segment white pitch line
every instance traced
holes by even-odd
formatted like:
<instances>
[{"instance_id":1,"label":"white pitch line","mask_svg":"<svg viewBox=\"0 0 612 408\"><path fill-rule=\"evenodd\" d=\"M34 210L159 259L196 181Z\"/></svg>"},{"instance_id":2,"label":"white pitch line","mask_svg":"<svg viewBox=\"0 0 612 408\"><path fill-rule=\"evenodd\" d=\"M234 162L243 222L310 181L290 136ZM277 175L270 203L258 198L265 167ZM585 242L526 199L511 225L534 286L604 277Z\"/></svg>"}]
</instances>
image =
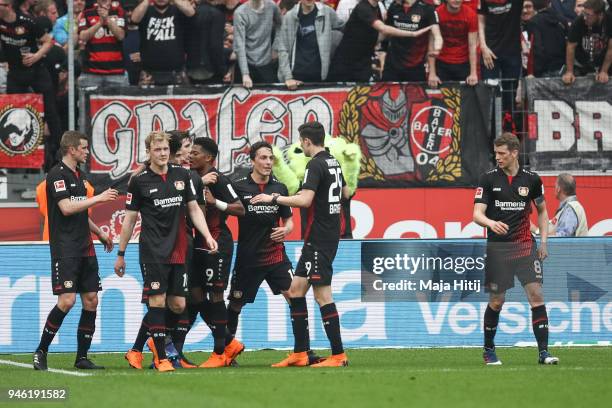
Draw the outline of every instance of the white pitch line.
<instances>
[{"instance_id":1,"label":"white pitch line","mask_svg":"<svg viewBox=\"0 0 612 408\"><path fill-rule=\"evenodd\" d=\"M48 371L50 372L69 375L77 376L81 377L90 376L93 374L85 373L81 372L71 371L60 369L49 368ZM4 360L0 359L0 364L10 365L20 367L33 369L32 364L21 363L8 360Z\"/></svg>"}]
</instances>

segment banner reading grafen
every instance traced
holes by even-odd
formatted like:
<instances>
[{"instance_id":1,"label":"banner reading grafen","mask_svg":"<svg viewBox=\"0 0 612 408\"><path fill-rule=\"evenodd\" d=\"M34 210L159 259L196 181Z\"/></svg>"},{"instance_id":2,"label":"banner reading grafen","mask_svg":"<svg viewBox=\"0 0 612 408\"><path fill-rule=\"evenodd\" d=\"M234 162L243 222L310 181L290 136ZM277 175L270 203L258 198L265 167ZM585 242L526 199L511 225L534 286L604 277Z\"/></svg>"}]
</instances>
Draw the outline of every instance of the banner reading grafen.
<instances>
[{"instance_id":1,"label":"banner reading grafen","mask_svg":"<svg viewBox=\"0 0 612 408\"><path fill-rule=\"evenodd\" d=\"M9 95L0 95L0 168L40 168L44 160L44 149L42 145L44 128L42 119L44 112L42 94L11 94Z\"/></svg>"},{"instance_id":2,"label":"banner reading grafen","mask_svg":"<svg viewBox=\"0 0 612 408\"><path fill-rule=\"evenodd\" d=\"M146 159L144 141L147 134L153 130L187 129L197 137L212 137L219 145L218 169L227 174L248 163L248 145L263 139L282 147L299 141L298 126L309 120L320 120L328 133L359 144L363 153L360 178L360 186L381 188L423 186L471 186L477 182L478 175L489 168L488 114L491 101L491 90L483 86L471 87L451 86L433 91L417 84L387 84L382 85L305 87L296 92L273 86L250 90L241 87L173 88L159 88L149 89L125 88L94 91L87 94L88 129L92 137L91 158L92 183L99 189L112 185L123 190L125 181L130 172Z\"/></svg>"}]
</instances>

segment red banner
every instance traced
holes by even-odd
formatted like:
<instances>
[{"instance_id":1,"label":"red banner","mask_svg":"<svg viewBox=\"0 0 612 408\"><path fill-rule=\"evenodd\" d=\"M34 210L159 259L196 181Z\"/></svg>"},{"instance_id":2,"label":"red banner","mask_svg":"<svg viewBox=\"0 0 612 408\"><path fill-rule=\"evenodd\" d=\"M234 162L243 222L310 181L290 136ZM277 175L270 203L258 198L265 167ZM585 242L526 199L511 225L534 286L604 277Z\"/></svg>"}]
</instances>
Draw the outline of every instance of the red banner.
<instances>
[{"instance_id":1,"label":"red banner","mask_svg":"<svg viewBox=\"0 0 612 408\"><path fill-rule=\"evenodd\" d=\"M464 238L484 236L484 228L478 226L472 222L474 189L424 188L413 189L358 189L352 203L352 214L353 234L355 238ZM595 236L612 235L612 210L605 203L612 201L612 190L601 186L610 185L609 176L599 177L580 177L576 177L578 188L578 197L585 209L588 220L589 234ZM0 241L29 240L39 240L41 235L37 212L36 208L0 209L0 217L5 221L0 228ZM93 221L116 241L118 241L125 210L124 197L116 201L96 206L91 213ZM545 195L548 209L549 219L553 216L559 203L554 196L555 177L544 175ZM235 217L229 217L229 224L235 239L237 236L237 223ZM294 211L294 224L300 226L299 211ZM299 239L299 227L288 238L292 240ZM138 223L131 238L137 239L140 231ZM535 214L532 222L536 223Z\"/></svg>"},{"instance_id":2,"label":"red banner","mask_svg":"<svg viewBox=\"0 0 612 408\"><path fill-rule=\"evenodd\" d=\"M43 134L44 130L43 120L44 112L43 100L41 94L12 94L8 95L0 95L0 151L0 168L40 168L44 160Z\"/></svg>"}]
</instances>

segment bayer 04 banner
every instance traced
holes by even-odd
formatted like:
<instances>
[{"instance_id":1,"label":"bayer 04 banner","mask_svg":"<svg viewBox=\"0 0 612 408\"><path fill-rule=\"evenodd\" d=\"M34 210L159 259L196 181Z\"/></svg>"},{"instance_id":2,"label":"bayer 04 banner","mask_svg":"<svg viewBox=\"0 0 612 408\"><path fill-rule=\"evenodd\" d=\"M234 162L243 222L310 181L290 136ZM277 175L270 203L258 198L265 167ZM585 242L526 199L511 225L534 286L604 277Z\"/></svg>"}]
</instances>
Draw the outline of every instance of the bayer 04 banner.
<instances>
[{"instance_id":1,"label":"bayer 04 banner","mask_svg":"<svg viewBox=\"0 0 612 408\"><path fill-rule=\"evenodd\" d=\"M437 90L432 90L421 84L380 83L359 85L328 84L303 86L297 91L288 91L284 86L268 86L251 89L232 87L112 88L86 93L86 128L91 136L90 179L99 191L111 186L123 191L130 172L147 159L144 139L153 130L186 130L196 137L212 137L219 145L218 170L229 175L249 164L248 148L253 143L263 139L283 149L299 141L298 127L306 121L317 120L322 123L328 134L358 145L362 153L359 178L361 187L474 186L480 174L493 166L490 160L490 116L493 91L483 85L472 87L449 83Z\"/></svg>"},{"instance_id":2,"label":"bayer 04 banner","mask_svg":"<svg viewBox=\"0 0 612 408\"><path fill-rule=\"evenodd\" d=\"M370 347L480 346L482 342L482 318L488 302L482 283L485 241L466 239L457 240L341 241L334 264L333 293L340 317L343 340L347 348ZM609 344L612 333L612 241L609 237L549 239L549 258L543 263L544 293L548 308L551 344ZM49 248L45 245L2 245L0 251L3 261L0 268L0 353L29 352L35 349L48 313L57 301L51 292ZM136 245L130 245L126 254L127 274L121 279L113 273L114 256L98 248L102 286L92 351L124 351L131 348L146 308L140 303L142 284ZM293 348L293 338L288 306L282 295L274 296L265 283L260 289L254 304L246 305L241 316L237 337L250 348ZM516 287L508 292L508 300L502 312L496 339L498 345L533 344L530 307L517 281ZM80 312L78 304L66 318L50 350L72 352L76 349L76 331ZM310 293L307 299L309 312L312 348L327 348L328 343L314 299ZM204 322L198 321L187 337L186 350L208 350L212 348L212 337ZM287 252L294 266L300 254L302 242L287 242ZM416 282L413 290L408 282Z\"/></svg>"}]
</instances>

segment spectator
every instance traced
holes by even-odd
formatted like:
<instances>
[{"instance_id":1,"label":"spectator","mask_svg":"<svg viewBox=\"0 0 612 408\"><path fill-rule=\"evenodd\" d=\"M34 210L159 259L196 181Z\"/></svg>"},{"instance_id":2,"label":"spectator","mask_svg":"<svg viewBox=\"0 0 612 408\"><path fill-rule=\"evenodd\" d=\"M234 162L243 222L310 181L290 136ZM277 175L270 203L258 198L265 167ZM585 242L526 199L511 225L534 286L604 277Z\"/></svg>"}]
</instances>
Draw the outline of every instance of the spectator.
<instances>
[{"instance_id":1,"label":"spectator","mask_svg":"<svg viewBox=\"0 0 612 408\"><path fill-rule=\"evenodd\" d=\"M79 87L114 86L126 86L127 82L123 61L122 42L125 36L125 23L124 12L119 2L108 0L97 0L97 4L83 12L79 22L79 38L85 45L82 73L78 79Z\"/></svg>"},{"instance_id":2,"label":"spectator","mask_svg":"<svg viewBox=\"0 0 612 408\"><path fill-rule=\"evenodd\" d=\"M196 13L189 23L189 31L190 35L187 38L186 48L187 58L186 62L187 74L191 82L195 84L209 84L222 83L223 77L226 72L224 49L225 17L223 13L212 5L209 0L203 0L196 9Z\"/></svg>"},{"instance_id":3,"label":"spectator","mask_svg":"<svg viewBox=\"0 0 612 408\"><path fill-rule=\"evenodd\" d=\"M33 9L33 14L35 17L35 23L46 26L52 27L44 30L51 33L53 25L57 22L58 17L58 12L57 7L55 1L51 0L38 0Z\"/></svg>"},{"instance_id":4,"label":"spectator","mask_svg":"<svg viewBox=\"0 0 612 408\"><path fill-rule=\"evenodd\" d=\"M483 62L482 67L482 79L487 80L501 79L503 88L502 105L504 112L504 119L503 128L508 131L513 130L513 119L511 115L513 111L513 94L516 90L522 69L521 48L521 19L523 0L481 0L479 11L479 36Z\"/></svg>"},{"instance_id":5,"label":"spectator","mask_svg":"<svg viewBox=\"0 0 612 408\"><path fill-rule=\"evenodd\" d=\"M566 24L570 24L577 18L576 6L579 2L584 3L585 0L552 0L551 2L553 10L557 13Z\"/></svg>"},{"instance_id":6,"label":"spectator","mask_svg":"<svg viewBox=\"0 0 612 408\"><path fill-rule=\"evenodd\" d=\"M148 0L142 0L132 13L132 22L139 24L140 38L140 54L142 65L140 85L176 85L188 82L184 71L185 63L185 33L189 18L195 15L195 8L186 0L175 0L171 5L169 0L154 0L151 6Z\"/></svg>"},{"instance_id":7,"label":"spectator","mask_svg":"<svg viewBox=\"0 0 612 408\"><path fill-rule=\"evenodd\" d=\"M387 15L386 24L402 30L414 32L420 29L431 27L430 35L411 38L390 38L384 64L382 79L386 81L403 81L422 82L426 81L425 66L429 45L429 36L433 37L434 48L432 55L437 55L442 48L443 43L434 6L428 4L421 0L396 0L390 6Z\"/></svg>"},{"instance_id":8,"label":"spectator","mask_svg":"<svg viewBox=\"0 0 612 408\"><path fill-rule=\"evenodd\" d=\"M50 169L56 161L54 156L59 148L59 142L61 134L61 127L56 107L54 89L50 76L42 60L52 47L52 38L34 23L33 19L25 15L19 10L15 11L11 0L0 0L0 44L9 67L7 78L7 93L10 94L34 92L42 94L45 110L45 118L51 135L45 139L45 170ZM37 46L40 41L41 47Z\"/></svg>"},{"instance_id":9,"label":"spectator","mask_svg":"<svg viewBox=\"0 0 612 408\"><path fill-rule=\"evenodd\" d=\"M561 75L561 71L565 61L565 44L568 27L564 21L551 6L550 0L533 0L537 14L527 23L526 28L531 46L528 62L528 74L538 77L557 77Z\"/></svg>"},{"instance_id":10,"label":"spectator","mask_svg":"<svg viewBox=\"0 0 612 408\"><path fill-rule=\"evenodd\" d=\"M532 0L524 0L523 5L521 16L521 23L523 27L525 26L527 22L533 18L536 14L536 10L534 7L534 1Z\"/></svg>"},{"instance_id":11,"label":"spectator","mask_svg":"<svg viewBox=\"0 0 612 408\"><path fill-rule=\"evenodd\" d=\"M296 0L281 0L278 4L281 15L283 16L295 6L295 5L300 2Z\"/></svg>"},{"instance_id":12,"label":"spectator","mask_svg":"<svg viewBox=\"0 0 612 408\"><path fill-rule=\"evenodd\" d=\"M67 13L57 19L54 25L52 33L53 38L56 43L63 47L66 52L68 51L68 24L69 22ZM78 22L80 13L84 11L85 5L85 0L73 0L73 27L76 34L78 31ZM78 46L78 38L75 38L74 42L75 46Z\"/></svg>"},{"instance_id":13,"label":"spectator","mask_svg":"<svg viewBox=\"0 0 612 408\"><path fill-rule=\"evenodd\" d=\"M37 0L15 0L18 7L22 14L31 18L35 17L34 16L34 12L33 10L35 3L36 5Z\"/></svg>"},{"instance_id":14,"label":"spectator","mask_svg":"<svg viewBox=\"0 0 612 408\"><path fill-rule=\"evenodd\" d=\"M577 199L576 194L576 181L569 173L562 173L558 175L555 186L555 194L560 203L558 208L553 218L549 223L548 232L549 236L567 237L588 236L588 227L586 214L584 208ZM532 231L539 235L539 230L532 225Z\"/></svg>"},{"instance_id":15,"label":"spectator","mask_svg":"<svg viewBox=\"0 0 612 408\"><path fill-rule=\"evenodd\" d=\"M301 84L305 82L318 82L325 81L328 75L332 54L332 30L341 30L344 26L344 22L338 18L335 11L330 7L321 3L317 3L313 0L301 0L297 7L292 8L283 18L281 30L277 39L277 49L279 61L278 77L280 81L285 83L288 89L294 90Z\"/></svg>"},{"instance_id":16,"label":"spectator","mask_svg":"<svg viewBox=\"0 0 612 408\"><path fill-rule=\"evenodd\" d=\"M575 3L574 12L576 17L581 16L584 10L584 3L587 1L585 0L576 0ZM575 18L568 22L571 24L575 19Z\"/></svg>"},{"instance_id":17,"label":"spectator","mask_svg":"<svg viewBox=\"0 0 612 408\"><path fill-rule=\"evenodd\" d=\"M274 29L280 29L281 21L280 11L272 0L250 0L241 7L237 9L234 15L234 49L237 59L243 86L250 89L254 83L275 83L277 79L277 65L272 58L272 34Z\"/></svg>"},{"instance_id":18,"label":"spectator","mask_svg":"<svg viewBox=\"0 0 612 408\"><path fill-rule=\"evenodd\" d=\"M340 82L349 81L366 82L370 80L372 73L371 58L380 33L386 36L393 37L416 38L431 30L431 26L414 31L400 29L383 23L380 9L377 0L362 0L353 10L346 25L343 38L337 48L331 64L329 78L332 81Z\"/></svg>"},{"instance_id":19,"label":"spectator","mask_svg":"<svg viewBox=\"0 0 612 408\"><path fill-rule=\"evenodd\" d=\"M470 86L478 83L477 65L478 19L476 12L471 8L464 5L462 0L450 0L436 9L439 20L440 30L445 44L437 57L429 56L429 75L428 82L431 87L436 87L445 81L466 81Z\"/></svg>"},{"instance_id":20,"label":"spectator","mask_svg":"<svg viewBox=\"0 0 612 408\"><path fill-rule=\"evenodd\" d=\"M596 81L603 83L607 83L612 59L612 47L610 43L612 39L612 14L605 13L605 4L603 0L587 0L584 4L583 14L576 19L569 32L566 48L566 72L562 78L565 84L573 84L576 75L581 76L596 72Z\"/></svg>"},{"instance_id":21,"label":"spectator","mask_svg":"<svg viewBox=\"0 0 612 408\"><path fill-rule=\"evenodd\" d=\"M141 65L140 48L140 35L138 25L133 22L131 18L134 9L138 3L138 0L126 0L123 7L124 8L126 25L126 35L123 42L123 56L124 64L128 77L129 85L138 85L142 67Z\"/></svg>"}]
</instances>

